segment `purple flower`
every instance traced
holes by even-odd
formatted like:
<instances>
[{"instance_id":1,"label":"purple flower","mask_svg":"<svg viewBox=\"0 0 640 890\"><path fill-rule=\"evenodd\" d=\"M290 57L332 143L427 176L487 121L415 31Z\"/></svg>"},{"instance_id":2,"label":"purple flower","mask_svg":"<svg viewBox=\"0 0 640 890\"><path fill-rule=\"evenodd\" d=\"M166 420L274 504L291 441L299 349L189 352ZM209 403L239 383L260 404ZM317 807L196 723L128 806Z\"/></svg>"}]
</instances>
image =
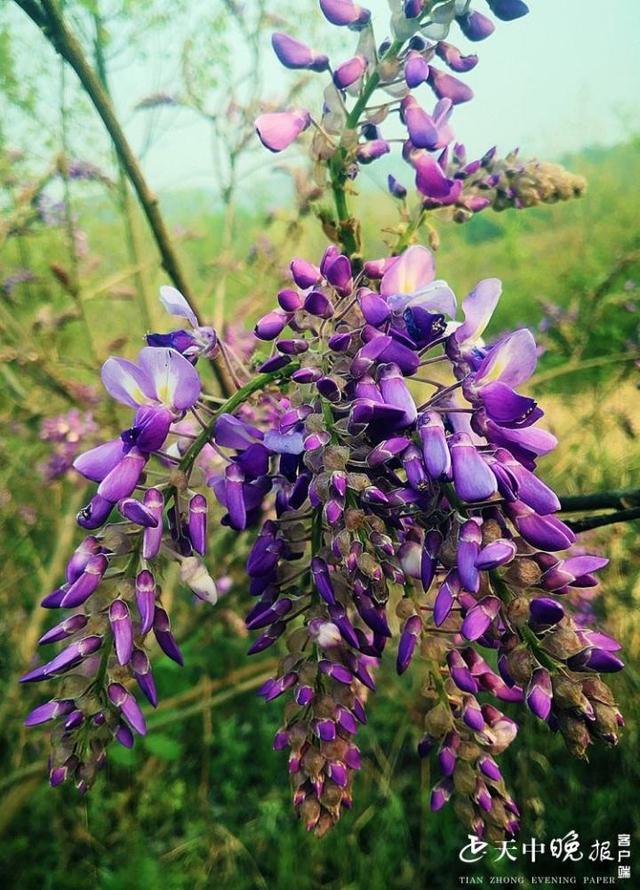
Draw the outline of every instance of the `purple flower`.
<instances>
[{"instance_id":1,"label":"purple flower","mask_svg":"<svg viewBox=\"0 0 640 890\"><path fill-rule=\"evenodd\" d=\"M310 124L310 115L305 109L295 109L290 111L267 113L260 115L255 122L256 131L263 145L271 151L277 153L287 148Z\"/></svg>"},{"instance_id":2,"label":"purple flower","mask_svg":"<svg viewBox=\"0 0 640 890\"><path fill-rule=\"evenodd\" d=\"M312 49L302 42L284 32L275 32L271 38L273 48L280 62L286 67L292 69L305 69L320 72L328 69L329 61L327 56Z\"/></svg>"}]
</instances>

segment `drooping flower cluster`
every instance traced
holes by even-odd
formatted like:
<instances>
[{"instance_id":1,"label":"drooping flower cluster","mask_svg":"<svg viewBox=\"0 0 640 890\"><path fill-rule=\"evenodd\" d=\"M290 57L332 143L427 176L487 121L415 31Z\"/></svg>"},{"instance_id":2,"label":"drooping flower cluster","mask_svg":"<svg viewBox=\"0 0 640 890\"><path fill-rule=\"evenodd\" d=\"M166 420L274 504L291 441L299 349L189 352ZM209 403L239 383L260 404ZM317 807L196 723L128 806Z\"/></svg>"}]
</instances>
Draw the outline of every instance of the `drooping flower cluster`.
<instances>
[{"instance_id":1,"label":"drooping flower cluster","mask_svg":"<svg viewBox=\"0 0 640 890\"><path fill-rule=\"evenodd\" d=\"M450 120L454 106L474 98L471 88L456 76L472 70L478 62L477 54L465 55L445 40L454 21L468 40L481 41L494 31L494 23L482 13L470 9L469 2L424 3L420 2L394 2L391 24L393 38L376 47L369 12L348 0L322 0L320 6L328 22L360 32L356 55L331 69L328 57L281 31L272 36L273 49L281 63L288 68L331 73L331 83L325 88L322 114L316 121L305 108L263 113L256 121L257 134L270 151L281 152L312 124L315 128L311 151L317 162L326 162L337 178L354 179L360 168L391 152L394 142L402 141L402 158L412 167L415 186L423 209L454 208L453 218L460 223L490 206L500 210L508 206L519 208L580 195L585 182L554 165L542 165L536 161L517 161L517 151L500 160L493 147L482 158L468 160L464 145L456 143ZM524 2L490 2L491 12L506 22L527 14ZM424 83L436 96L435 106L428 112L414 94ZM407 196L407 187L390 174L388 180L390 193L401 200ZM399 129L392 124L395 117L399 117L403 139L394 138ZM356 100L349 110L350 96ZM382 133L391 124L387 137Z\"/></svg>"}]
</instances>

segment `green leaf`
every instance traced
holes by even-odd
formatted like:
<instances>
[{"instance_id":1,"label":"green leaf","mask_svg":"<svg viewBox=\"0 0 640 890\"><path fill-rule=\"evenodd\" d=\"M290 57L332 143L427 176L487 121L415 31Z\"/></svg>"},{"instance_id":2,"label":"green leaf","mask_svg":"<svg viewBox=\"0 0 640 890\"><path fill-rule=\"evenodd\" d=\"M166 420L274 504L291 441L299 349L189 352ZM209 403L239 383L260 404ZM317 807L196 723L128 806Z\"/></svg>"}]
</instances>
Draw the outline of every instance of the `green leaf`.
<instances>
[{"instance_id":1,"label":"green leaf","mask_svg":"<svg viewBox=\"0 0 640 890\"><path fill-rule=\"evenodd\" d=\"M181 757L183 750L182 744L168 735L160 734L153 734L144 738L144 746L150 753L166 761L176 761Z\"/></svg>"}]
</instances>

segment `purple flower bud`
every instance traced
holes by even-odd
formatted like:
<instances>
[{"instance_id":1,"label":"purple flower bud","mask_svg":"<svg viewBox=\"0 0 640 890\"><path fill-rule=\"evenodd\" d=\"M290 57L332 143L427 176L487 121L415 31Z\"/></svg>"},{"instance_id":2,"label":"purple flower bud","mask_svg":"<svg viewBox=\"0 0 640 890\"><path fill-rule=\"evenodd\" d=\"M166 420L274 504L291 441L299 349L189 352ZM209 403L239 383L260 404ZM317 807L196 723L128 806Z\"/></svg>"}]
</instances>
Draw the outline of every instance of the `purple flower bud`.
<instances>
[{"instance_id":1,"label":"purple flower bud","mask_svg":"<svg viewBox=\"0 0 640 890\"><path fill-rule=\"evenodd\" d=\"M163 525L162 521L164 505L164 499L161 491L155 488L150 488L144 493L143 501L145 508L148 512L156 521L156 525L145 528L143 535L142 554L143 558L148 560L156 557L160 549L163 532Z\"/></svg>"},{"instance_id":2,"label":"purple flower bud","mask_svg":"<svg viewBox=\"0 0 640 890\"><path fill-rule=\"evenodd\" d=\"M100 527L107 519L115 504L96 493L92 498L90 502L77 514L76 520L79 526L86 529L94 529Z\"/></svg>"},{"instance_id":3,"label":"purple flower bud","mask_svg":"<svg viewBox=\"0 0 640 890\"><path fill-rule=\"evenodd\" d=\"M329 61L327 56L312 49L302 42L285 33L275 32L271 38L274 51L280 62L289 69L305 69L320 72L328 68Z\"/></svg>"},{"instance_id":4,"label":"purple flower bud","mask_svg":"<svg viewBox=\"0 0 640 890\"><path fill-rule=\"evenodd\" d=\"M479 588L480 580L479 572L476 566L476 562L479 554L482 537L480 526L477 521L470 519L460 528L457 553L457 563L458 575L462 586L467 592L477 593Z\"/></svg>"},{"instance_id":5,"label":"purple flower bud","mask_svg":"<svg viewBox=\"0 0 640 890\"><path fill-rule=\"evenodd\" d=\"M123 498L118 503L117 507L122 516L137 525L147 528L156 528L158 525L158 518L140 502L132 498Z\"/></svg>"},{"instance_id":6,"label":"purple flower bud","mask_svg":"<svg viewBox=\"0 0 640 890\"><path fill-rule=\"evenodd\" d=\"M71 731L81 726L84 721L84 714L79 710L72 711L64 722L64 729L67 731Z\"/></svg>"},{"instance_id":7,"label":"purple flower bud","mask_svg":"<svg viewBox=\"0 0 640 890\"><path fill-rule=\"evenodd\" d=\"M108 566L108 560L104 554L99 554L90 558L82 574L70 586L60 602L61 608L73 608L85 602L95 591L101 582L103 576Z\"/></svg>"},{"instance_id":8,"label":"purple flower bud","mask_svg":"<svg viewBox=\"0 0 640 890\"><path fill-rule=\"evenodd\" d=\"M352 85L362 77L367 67L367 62L364 56L358 55L341 64L334 70L333 77L333 81L336 88L343 90Z\"/></svg>"},{"instance_id":9,"label":"purple flower bud","mask_svg":"<svg viewBox=\"0 0 640 890\"><path fill-rule=\"evenodd\" d=\"M311 562L311 568L312 576L315 586L323 600L331 606L335 605L336 601L329 571L326 562L322 559L318 557L314 557Z\"/></svg>"},{"instance_id":10,"label":"purple flower bud","mask_svg":"<svg viewBox=\"0 0 640 890\"><path fill-rule=\"evenodd\" d=\"M155 580L151 572L147 570L143 570L137 574L135 589L135 595L137 608L140 616L140 634L144 636L150 630L153 625L155 612L155 605L156 589Z\"/></svg>"},{"instance_id":11,"label":"purple flower bud","mask_svg":"<svg viewBox=\"0 0 640 890\"><path fill-rule=\"evenodd\" d=\"M311 702L315 696L315 690L311 686L303 685L297 688L294 698L298 705L305 706Z\"/></svg>"},{"instance_id":12,"label":"purple flower bud","mask_svg":"<svg viewBox=\"0 0 640 890\"><path fill-rule=\"evenodd\" d=\"M442 419L439 413L433 412L428 412L420 417L418 430L422 446L423 455L427 471L432 479L437 480L451 478L451 456L447 443Z\"/></svg>"},{"instance_id":13,"label":"purple flower bud","mask_svg":"<svg viewBox=\"0 0 640 890\"><path fill-rule=\"evenodd\" d=\"M401 674L405 672L409 666L422 631L422 621L419 615L413 615L408 618L402 631L399 642L396 665L397 673Z\"/></svg>"},{"instance_id":14,"label":"purple flower bud","mask_svg":"<svg viewBox=\"0 0 640 890\"><path fill-rule=\"evenodd\" d=\"M330 762L327 765L326 769L328 777L332 779L340 788L345 788L348 782L348 774L346 766L341 762Z\"/></svg>"},{"instance_id":15,"label":"purple flower bud","mask_svg":"<svg viewBox=\"0 0 640 890\"><path fill-rule=\"evenodd\" d=\"M537 629L545 628L558 623L565 616L565 611L561 604L555 600L547 597L538 597L531 600L529 604L530 618L530 623Z\"/></svg>"},{"instance_id":16,"label":"purple flower bud","mask_svg":"<svg viewBox=\"0 0 640 890\"><path fill-rule=\"evenodd\" d=\"M336 708L336 723L343 731L353 736L357 731L357 722L352 712L347 708L341 705Z\"/></svg>"},{"instance_id":17,"label":"purple flower bud","mask_svg":"<svg viewBox=\"0 0 640 890\"><path fill-rule=\"evenodd\" d=\"M347 685L351 684L353 680L353 674L342 664L324 659L318 663L318 667L321 672L335 680L337 682Z\"/></svg>"},{"instance_id":18,"label":"purple flower bud","mask_svg":"<svg viewBox=\"0 0 640 890\"><path fill-rule=\"evenodd\" d=\"M351 263L348 257L339 253L331 258L325 257L322 264L323 273L328 281L337 291L340 295L345 296L352 292L353 285L352 270Z\"/></svg>"},{"instance_id":19,"label":"purple flower bud","mask_svg":"<svg viewBox=\"0 0 640 890\"><path fill-rule=\"evenodd\" d=\"M526 15L529 11L528 5L520 0L487 0L488 5L496 17L504 21L510 21Z\"/></svg>"},{"instance_id":20,"label":"purple flower bud","mask_svg":"<svg viewBox=\"0 0 640 890\"><path fill-rule=\"evenodd\" d=\"M487 756L482 756L478 761L479 768L485 776L494 781L502 781L502 776L500 770L493 759Z\"/></svg>"},{"instance_id":21,"label":"purple flower bud","mask_svg":"<svg viewBox=\"0 0 640 890\"><path fill-rule=\"evenodd\" d=\"M85 627L89 619L84 613L78 613L68 617L53 627L40 637L38 645L43 645L63 640Z\"/></svg>"},{"instance_id":22,"label":"purple flower bud","mask_svg":"<svg viewBox=\"0 0 640 890\"><path fill-rule=\"evenodd\" d=\"M488 499L497 492L497 483L494 475L466 433L456 433L449 439L449 447L451 455L454 486L457 494L463 501L471 503Z\"/></svg>"},{"instance_id":23,"label":"purple flower bud","mask_svg":"<svg viewBox=\"0 0 640 890\"><path fill-rule=\"evenodd\" d=\"M420 106L413 96L409 95L402 100L401 107L401 117L407 127L412 144L417 148L433 149L437 146L439 139L438 131L431 117Z\"/></svg>"},{"instance_id":24,"label":"purple flower bud","mask_svg":"<svg viewBox=\"0 0 640 890\"><path fill-rule=\"evenodd\" d=\"M156 604L155 609L153 627L154 635L162 651L170 658L181 666L184 662L182 654L171 632L170 620L168 614L160 605Z\"/></svg>"},{"instance_id":25,"label":"purple flower bud","mask_svg":"<svg viewBox=\"0 0 640 890\"><path fill-rule=\"evenodd\" d=\"M75 551L68 563L66 569L66 579L69 584L73 583L82 573L91 557L97 555L100 551L101 546L97 538L93 536L87 536L81 543Z\"/></svg>"},{"instance_id":26,"label":"purple flower bud","mask_svg":"<svg viewBox=\"0 0 640 890\"><path fill-rule=\"evenodd\" d=\"M427 80L429 72L429 66L425 58L421 53L414 50L410 50L407 55L404 66L404 76L407 85L411 90Z\"/></svg>"},{"instance_id":27,"label":"purple flower bud","mask_svg":"<svg viewBox=\"0 0 640 890\"><path fill-rule=\"evenodd\" d=\"M130 659L130 666L136 680L140 689L153 707L156 707L158 701L156 688L148 656L142 649L135 648Z\"/></svg>"},{"instance_id":28,"label":"purple flower bud","mask_svg":"<svg viewBox=\"0 0 640 890\"><path fill-rule=\"evenodd\" d=\"M97 494L109 501L115 503L124 498L129 497L137 485L146 463L148 457L134 447L127 453L102 481L98 487Z\"/></svg>"},{"instance_id":29,"label":"purple flower bud","mask_svg":"<svg viewBox=\"0 0 640 890\"><path fill-rule=\"evenodd\" d=\"M65 672L76 666L85 658L95 653L102 644L102 637L95 635L91 635L75 642L60 652L54 659L22 676L19 682L37 682Z\"/></svg>"},{"instance_id":30,"label":"purple flower bud","mask_svg":"<svg viewBox=\"0 0 640 890\"><path fill-rule=\"evenodd\" d=\"M526 702L533 714L542 720L547 720L551 710L553 697L550 674L545 668L537 668L533 672L526 690Z\"/></svg>"},{"instance_id":31,"label":"purple flower bud","mask_svg":"<svg viewBox=\"0 0 640 890\"><path fill-rule=\"evenodd\" d=\"M467 726L474 731L481 732L485 727L485 721L480 706L474 696L470 695L465 697L462 709L462 719Z\"/></svg>"},{"instance_id":32,"label":"purple flower bud","mask_svg":"<svg viewBox=\"0 0 640 890\"><path fill-rule=\"evenodd\" d=\"M363 27L369 22L371 15L370 11L361 7L350 0L320 0L320 7L324 15L330 23L339 26L348 26L357 30Z\"/></svg>"},{"instance_id":33,"label":"purple flower bud","mask_svg":"<svg viewBox=\"0 0 640 890\"><path fill-rule=\"evenodd\" d=\"M250 655L263 651L273 645L285 631L287 626L285 622L278 621L269 627L267 631L260 635L249 648L248 653Z\"/></svg>"},{"instance_id":34,"label":"purple flower bud","mask_svg":"<svg viewBox=\"0 0 640 890\"><path fill-rule=\"evenodd\" d=\"M356 154L357 160L362 164L368 164L390 152L391 148L390 143L383 139L373 139L360 144L357 149Z\"/></svg>"},{"instance_id":35,"label":"purple flower bud","mask_svg":"<svg viewBox=\"0 0 640 890\"><path fill-rule=\"evenodd\" d=\"M436 51L437 55L444 61L451 70L462 73L472 70L478 64L478 56L474 54L465 56L462 55L458 48L450 44L442 41L437 44ZM454 78L449 78L460 86L465 86ZM442 77L450 77L449 75L441 74Z\"/></svg>"},{"instance_id":36,"label":"purple flower bud","mask_svg":"<svg viewBox=\"0 0 640 890\"><path fill-rule=\"evenodd\" d=\"M473 694L477 693L479 689L478 683L472 675L470 670L462 656L457 649L451 649L447 655L447 661L452 678L457 687L463 691Z\"/></svg>"},{"instance_id":37,"label":"purple flower bud","mask_svg":"<svg viewBox=\"0 0 640 890\"><path fill-rule=\"evenodd\" d=\"M425 734L422 738L418 744L417 749L418 756L422 758L428 757L434 748L436 744L435 739L427 734Z\"/></svg>"},{"instance_id":38,"label":"purple flower bud","mask_svg":"<svg viewBox=\"0 0 640 890\"><path fill-rule=\"evenodd\" d=\"M290 321L291 315L278 309L275 309L263 316L257 323L254 329L255 336L259 339L270 341L277 338Z\"/></svg>"},{"instance_id":39,"label":"purple flower bud","mask_svg":"<svg viewBox=\"0 0 640 890\"><path fill-rule=\"evenodd\" d=\"M325 319L330 318L334 312L334 308L332 303L328 297L320 290L312 290L307 296L304 303L304 309L312 315Z\"/></svg>"},{"instance_id":40,"label":"purple flower bud","mask_svg":"<svg viewBox=\"0 0 640 890\"><path fill-rule=\"evenodd\" d=\"M126 748L131 749L134 745L134 737L131 731L127 725L123 723L120 723L114 735L117 741Z\"/></svg>"},{"instance_id":41,"label":"purple flower bud","mask_svg":"<svg viewBox=\"0 0 640 890\"><path fill-rule=\"evenodd\" d=\"M74 710L75 706L75 701L69 698L64 700L51 700L37 707L31 711L24 721L24 725L28 727L38 725L68 714Z\"/></svg>"},{"instance_id":42,"label":"purple flower bud","mask_svg":"<svg viewBox=\"0 0 640 890\"><path fill-rule=\"evenodd\" d=\"M548 551L557 551L566 549L575 542L575 535L570 528L555 516L540 516L520 500L505 505L506 512L524 539L535 547Z\"/></svg>"},{"instance_id":43,"label":"purple flower bud","mask_svg":"<svg viewBox=\"0 0 640 890\"><path fill-rule=\"evenodd\" d=\"M470 101L473 97L473 91L464 83L453 76L430 66L428 82L438 99L448 98L455 105L464 103Z\"/></svg>"},{"instance_id":44,"label":"purple flower bud","mask_svg":"<svg viewBox=\"0 0 640 890\"><path fill-rule=\"evenodd\" d=\"M623 669L625 663L612 652L604 649L596 648L588 648L567 659L567 665L571 670L580 671L591 671L607 673L616 672Z\"/></svg>"},{"instance_id":45,"label":"purple flower bud","mask_svg":"<svg viewBox=\"0 0 640 890\"><path fill-rule=\"evenodd\" d=\"M453 792L454 788L452 779L447 777L439 781L432 790L430 804L431 810L434 812L441 810L449 800Z\"/></svg>"},{"instance_id":46,"label":"purple flower bud","mask_svg":"<svg viewBox=\"0 0 640 890\"><path fill-rule=\"evenodd\" d=\"M404 380L403 374L397 364L390 363L382 366L379 373L379 386L385 402L390 405L403 411L402 423L406 426L410 426L414 424L417 417L417 411L415 403Z\"/></svg>"},{"instance_id":47,"label":"purple flower bud","mask_svg":"<svg viewBox=\"0 0 640 890\"><path fill-rule=\"evenodd\" d=\"M367 457L367 464L373 468L380 466L400 456L411 443L410 439L406 437L394 437L381 442L371 451Z\"/></svg>"},{"instance_id":48,"label":"purple flower bud","mask_svg":"<svg viewBox=\"0 0 640 890\"><path fill-rule=\"evenodd\" d=\"M333 720L327 718L316 720L314 726L314 730L317 736L323 741L333 741L336 737L336 726Z\"/></svg>"},{"instance_id":49,"label":"purple flower bud","mask_svg":"<svg viewBox=\"0 0 640 890\"><path fill-rule=\"evenodd\" d=\"M301 308L303 304L302 296L296 291L292 289L284 289L279 291L277 299L282 310L287 313L292 313Z\"/></svg>"},{"instance_id":50,"label":"purple flower bud","mask_svg":"<svg viewBox=\"0 0 640 890\"><path fill-rule=\"evenodd\" d=\"M261 114L255 121L256 131L263 145L272 152L277 153L287 148L310 124L310 114L304 109L295 109L290 111Z\"/></svg>"},{"instance_id":51,"label":"purple flower bud","mask_svg":"<svg viewBox=\"0 0 640 890\"><path fill-rule=\"evenodd\" d=\"M447 575L444 581L439 588L434 603L434 608L433 615L435 626L441 626L449 615L460 589L459 580L456 572L452 570Z\"/></svg>"},{"instance_id":52,"label":"purple flower bud","mask_svg":"<svg viewBox=\"0 0 640 890\"><path fill-rule=\"evenodd\" d=\"M206 498L201 494L197 493L191 499L189 503L189 510L187 530L193 549L198 553L203 556L205 555L207 546L207 525L208 507Z\"/></svg>"},{"instance_id":53,"label":"purple flower bud","mask_svg":"<svg viewBox=\"0 0 640 890\"><path fill-rule=\"evenodd\" d=\"M458 16L457 19L458 24L465 37L474 43L483 40L492 34L495 29L493 22L487 17L476 11L471 10L465 14Z\"/></svg>"},{"instance_id":54,"label":"purple flower bud","mask_svg":"<svg viewBox=\"0 0 640 890\"><path fill-rule=\"evenodd\" d=\"M476 559L476 567L482 571L488 571L512 561L516 554L517 550L515 543L509 539L499 539L492 542L481 549Z\"/></svg>"},{"instance_id":55,"label":"purple flower bud","mask_svg":"<svg viewBox=\"0 0 640 890\"><path fill-rule=\"evenodd\" d=\"M443 540L441 533L436 530L430 530L425 536L421 562L421 579L424 592L428 592L434 577L438 561L438 556Z\"/></svg>"},{"instance_id":56,"label":"purple flower bud","mask_svg":"<svg viewBox=\"0 0 640 890\"><path fill-rule=\"evenodd\" d=\"M133 646L133 630L129 608L123 600L117 599L110 604L109 611L109 619L113 635L116 654L119 664L124 665L128 663L131 657Z\"/></svg>"},{"instance_id":57,"label":"purple flower bud","mask_svg":"<svg viewBox=\"0 0 640 890\"><path fill-rule=\"evenodd\" d=\"M290 264L290 268L291 274L295 282L301 289L305 290L318 284L321 280L321 273L319 268L313 264L301 258L294 258Z\"/></svg>"},{"instance_id":58,"label":"purple flower bud","mask_svg":"<svg viewBox=\"0 0 640 890\"><path fill-rule=\"evenodd\" d=\"M393 197L400 199L404 199L407 194L407 189L391 174L389 174L387 180L388 190Z\"/></svg>"},{"instance_id":59,"label":"purple flower bud","mask_svg":"<svg viewBox=\"0 0 640 890\"><path fill-rule=\"evenodd\" d=\"M107 693L109 698L113 705L120 710L130 727L136 732L141 735L146 735L146 725L144 716L134 696L130 693L119 683L112 683L108 685Z\"/></svg>"},{"instance_id":60,"label":"purple flower bud","mask_svg":"<svg viewBox=\"0 0 640 890\"><path fill-rule=\"evenodd\" d=\"M501 602L499 598L492 596L485 596L477 604L467 612L462 624L461 631L464 637L469 640L475 640L483 635L497 616L501 606Z\"/></svg>"}]
</instances>

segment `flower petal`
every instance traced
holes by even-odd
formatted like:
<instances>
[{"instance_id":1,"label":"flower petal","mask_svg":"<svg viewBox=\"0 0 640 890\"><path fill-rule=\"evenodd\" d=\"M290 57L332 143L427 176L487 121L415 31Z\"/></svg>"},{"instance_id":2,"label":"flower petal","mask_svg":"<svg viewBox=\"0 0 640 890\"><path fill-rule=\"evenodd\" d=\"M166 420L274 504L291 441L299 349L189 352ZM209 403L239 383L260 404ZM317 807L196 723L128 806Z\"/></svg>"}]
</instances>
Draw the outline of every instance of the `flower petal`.
<instances>
[{"instance_id":1,"label":"flower petal","mask_svg":"<svg viewBox=\"0 0 640 890\"><path fill-rule=\"evenodd\" d=\"M500 279L495 278L482 279L465 299L462 304L465 320L461 326L455 331L455 339L458 343L467 342L475 342L481 337L494 312L501 294L502 287Z\"/></svg>"},{"instance_id":2,"label":"flower petal","mask_svg":"<svg viewBox=\"0 0 640 890\"><path fill-rule=\"evenodd\" d=\"M386 297L401 294L412 294L433 281L435 272L435 266L433 254L426 248L420 245L411 245L383 275L379 292Z\"/></svg>"},{"instance_id":3,"label":"flower petal","mask_svg":"<svg viewBox=\"0 0 640 890\"><path fill-rule=\"evenodd\" d=\"M198 373L190 362L178 352L169 348L162 348L144 347L139 354L140 365L152 383L155 398L168 408L174 408L181 411L192 406L199 396L201 389L201 383Z\"/></svg>"},{"instance_id":4,"label":"flower petal","mask_svg":"<svg viewBox=\"0 0 640 890\"><path fill-rule=\"evenodd\" d=\"M154 398L154 390L152 382L145 371L129 360L117 357L109 357L103 365L101 374L103 384L111 396L121 403L136 407L147 404Z\"/></svg>"},{"instance_id":5,"label":"flower petal","mask_svg":"<svg viewBox=\"0 0 640 890\"><path fill-rule=\"evenodd\" d=\"M476 385L481 385L496 380L514 388L531 377L536 368L537 360L537 351L534 337L528 329L520 329L500 340L489 352L478 369L475 380Z\"/></svg>"},{"instance_id":6,"label":"flower petal","mask_svg":"<svg viewBox=\"0 0 640 890\"><path fill-rule=\"evenodd\" d=\"M160 301L167 312L172 315L186 318L194 327L198 327L198 320L193 310L182 293L172 286L164 286L160 288Z\"/></svg>"}]
</instances>

